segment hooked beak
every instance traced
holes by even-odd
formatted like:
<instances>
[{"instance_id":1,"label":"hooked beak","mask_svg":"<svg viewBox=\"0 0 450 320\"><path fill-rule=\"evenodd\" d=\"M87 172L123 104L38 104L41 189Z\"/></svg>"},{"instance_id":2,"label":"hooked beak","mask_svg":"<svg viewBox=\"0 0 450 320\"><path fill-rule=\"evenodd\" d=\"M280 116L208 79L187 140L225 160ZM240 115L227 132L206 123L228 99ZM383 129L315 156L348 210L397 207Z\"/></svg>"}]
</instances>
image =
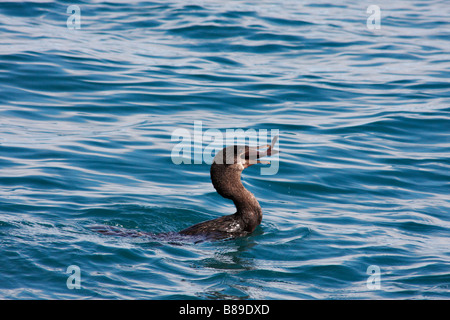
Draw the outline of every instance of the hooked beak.
<instances>
[{"instance_id":1,"label":"hooked beak","mask_svg":"<svg viewBox=\"0 0 450 320\"><path fill-rule=\"evenodd\" d=\"M259 160L261 158L266 156L270 156L279 153L279 150L274 150L274 146L278 139L278 136L275 136L272 141L271 145L266 145L255 147L248 147L247 151L240 156L245 159L244 168L248 168L250 166L258 163L265 164L270 164L270 162L269 161Z\"/></svg>"}]
</instances>

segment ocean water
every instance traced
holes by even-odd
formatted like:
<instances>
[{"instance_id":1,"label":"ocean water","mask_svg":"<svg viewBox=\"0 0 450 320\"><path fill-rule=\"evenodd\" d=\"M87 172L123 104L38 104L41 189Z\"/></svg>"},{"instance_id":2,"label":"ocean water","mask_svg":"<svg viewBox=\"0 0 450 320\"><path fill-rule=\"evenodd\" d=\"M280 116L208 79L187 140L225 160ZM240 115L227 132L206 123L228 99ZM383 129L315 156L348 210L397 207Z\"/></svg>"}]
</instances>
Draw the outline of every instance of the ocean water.
<instances>
[{"instance_id":1,"label":"ocean water","mask_svg":"<svg viewBox=\"0 0 450 320\"><path fill-rule=\"evenodd\" d=\"M264 0L226 1L15 1L0 3L0 299L450 299L450 4L447 0L355 1L268 1ZM279 132L279 166L276 174L262 175L260 165L245 169L242 182L259 199L264 215L262 223L251 236L231 240L195 242L181 239L115 236L96 233L90 226L102 225L153 233L173 233L195 223L233 213L234 205L216 193L209 179L209 163L176 163L172 152L179 142L172 138L177 129L194 134L194 124L201 124L202 134L211 129L224 134L228 130ZM205 148L209 142L192 136L192 144Z\"/></svg>"}]
</instances>

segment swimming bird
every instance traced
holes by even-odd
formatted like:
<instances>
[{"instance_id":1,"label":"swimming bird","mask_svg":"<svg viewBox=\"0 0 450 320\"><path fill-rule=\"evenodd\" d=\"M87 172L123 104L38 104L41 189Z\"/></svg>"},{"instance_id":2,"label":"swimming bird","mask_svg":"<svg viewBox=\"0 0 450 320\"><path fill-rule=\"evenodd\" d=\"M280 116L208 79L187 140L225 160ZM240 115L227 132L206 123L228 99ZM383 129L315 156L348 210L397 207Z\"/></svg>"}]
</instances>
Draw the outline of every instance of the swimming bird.
<instances>
[{"instance_id":1,"label":"swimming bird","mask_svg":"<svg viewBox=\"0 0 450 320\"><path fill-rule=\"evenodd\" d=\"M262 220L262 210L258 201L254 195L243 186L241 179L241 174L243 170L257 163L262 163L267 164L267 161L261 161L260 158L278 153L278 150L273 149L278 137L273 138L272 144L260 147L251 147L240 145L230 146L223 149L217 153L213 160L210 170L210 174L212 183L217 192L223 197L232 200L236 208L236 212L234 214L221 217L194 225L179 232L182 235L204 236L208 239L216 239L240 237L252 233Z\"/></svg>"},{"instance_id":2,"label":"swimming bird","mask_svg":"<svg viewBox=\"0 0 450 320\"><path fill-rule=\"evenodd\" d=\"M268 164L271 162L260 160L260 158L277 154L279 151L273 148L279 136L275 136L272 141L271 145L267 145L256 147L251 147L243 145L228 146L219 151L214 158L210 170L210 174L212 183L217 192L223 197L232 200L236 208L236 212L233 214L202 222L189 227L177 233L173 233L155 234L133 230L128 230L120 228L108 226L95 226L90 229L105 234L111 235L136 237L147 236L153 238L157 237L163 239L179 239L180 236L184 237L191 236L197 239L215 240L245 236L251 234L262 221L262 209L256 197L242 185L241 174L243 170L257 163Z\"/></svg>"}]
</instances>

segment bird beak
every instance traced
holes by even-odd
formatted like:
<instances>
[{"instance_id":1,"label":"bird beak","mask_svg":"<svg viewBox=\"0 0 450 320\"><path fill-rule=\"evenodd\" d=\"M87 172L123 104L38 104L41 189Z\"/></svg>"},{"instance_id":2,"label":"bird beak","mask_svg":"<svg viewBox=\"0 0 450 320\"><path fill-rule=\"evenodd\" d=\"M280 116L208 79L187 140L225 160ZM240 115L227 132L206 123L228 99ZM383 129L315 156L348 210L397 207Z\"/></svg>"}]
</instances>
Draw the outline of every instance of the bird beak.
<instances>
[{"instance_id":1,"label":"bird beak","mask_svg":"<svg viewBox=\"0 0 450 320\"><path fill-rule=\"evenodd\" d=\"M278 136L275 136L272 141L271 145L266 145L255 147L249 147L248 149L241 157L245 159L244 168L248 168L250 166L258 163L265 164L270 164L270 162L269 161L259 160L260 158L273 155L279 153L279 151L274 149L274 146L278 139Z\"/></svg>"}]
</instances>

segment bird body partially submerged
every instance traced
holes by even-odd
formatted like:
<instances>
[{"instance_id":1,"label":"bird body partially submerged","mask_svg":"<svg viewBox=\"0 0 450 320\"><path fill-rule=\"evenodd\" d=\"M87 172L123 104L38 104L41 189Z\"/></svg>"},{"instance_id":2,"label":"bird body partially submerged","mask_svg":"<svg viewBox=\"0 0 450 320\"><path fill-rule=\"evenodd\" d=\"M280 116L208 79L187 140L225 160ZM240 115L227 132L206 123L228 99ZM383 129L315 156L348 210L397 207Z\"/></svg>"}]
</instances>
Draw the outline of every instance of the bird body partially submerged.
<instances>
[{"instance_id":1,"label":"bird body partially submerged","mask_svg":"<svg viewBox=\"0 0 450 320\"><path fill-rule=\"evenodd\" d=\"M183 230L178 233L162 234L155 234L143 232L139 232L135 230L129 231L115 227L97 226L92 227L91 229L104 234L112 235L138 237L143 236L147 236L152 238L161 237L165 239L169 236L179 239L179 236L191 236L198 241L199 239L214 240L239 237L251 234L262 221L262 210L258 201L254 195L244 187L241 181L241 172L246 168L254 164L259 163L268 164L268 162L260 160L260 158L278 153L274 148L278 135L272 140L272 144L259 147L251 147L238 145L227 147L218 152L213 161L210 171L212 184L218 193L223 197L232 200L236 207L236 213L196 224Z\"/></svg>"},{"instance_id":2,"label":"bird body partially submerged","mask_svg":"<svg viewBox=\"0 0 450 320\"><path fill-rule=\"evenodd\" d=\"M220 151L215 157L211 166L211 180L216 191L223 197L232 200L236 207L236 213L200 223L179 232L183 235L202 235L208 238L216 239L245 236L253 232L262 220L262 210L259 203L254 195L244 187L241 181L241 172L246 168L257 163L267 163L258 159L267 156L271 156L279 151L272 149L278 137L274 137L271 145L261 147L233 146L227 147ZM262 152L263 148L268 148Z\"/></svg>"}]
</instances>

